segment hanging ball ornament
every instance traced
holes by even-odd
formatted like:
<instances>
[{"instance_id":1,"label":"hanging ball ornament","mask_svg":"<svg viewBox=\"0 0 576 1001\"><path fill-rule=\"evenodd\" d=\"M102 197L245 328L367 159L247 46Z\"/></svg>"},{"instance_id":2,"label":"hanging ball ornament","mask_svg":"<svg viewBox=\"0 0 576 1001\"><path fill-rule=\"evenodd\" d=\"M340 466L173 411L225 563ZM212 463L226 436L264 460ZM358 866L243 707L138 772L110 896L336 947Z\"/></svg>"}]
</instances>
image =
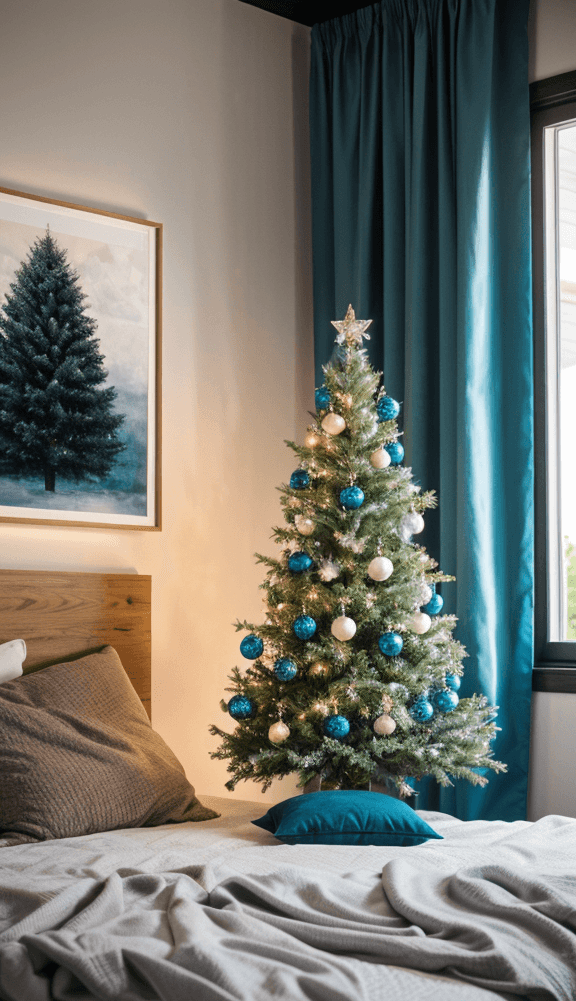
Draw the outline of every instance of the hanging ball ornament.
<instances>
[{"instance_id":1,"label":"hanging ball ornament","mask_svg":"<svg viewBox=\"0 0 576 1001\"><path fill-rule=\"evenodd\" d=\"M383 736L392 734L396 728L396 723L392 717L385 713L384 713L375 720L373 724L373 729L376 734L380 736Z\"/></svg>"},{"instance_id":2,"label":"hanging ball ornament","mask_svg":"<svg viewBox=\"0 0 576 1001\"><path fill-rule=\"evenodd\" d=\"M356 486L350 486L340 491L340 502L345 509L350 510L356 510L363 504L365 496L360 487Z\"/></svg>"},{"instance_id":3,"label":"hanging ball ornament","mask_svg":"<svg viewBox=\"0 0 576 1001\"><path fill-rule=\"evenodd\" d=\"M401 651L403 647L403 640L401 635L393 631L388 631L380 636L378 640L378 644L381 652L388 657L397 656Z\"/></svg>"},{"instance_id":4,"label":"hanging ball ornament","mask_svg":"<svg viewBox=\"0 0 576 1001\"><path fill-rule=\"evenodd\" d=\"M254 716L256 712L256 705L251 699L243 695L235 695L230 700L228 704L228 712L235 720L243 720L248 719Z\"/></svg>"},{"instance_id":5,"label":"hanging ball ornament","mask_svg":"<svg viewBox=\"0 0 576 1001\"><path fill-rule=\"evenodd\" d=\"M377 401L376 406L377 415L380 422L395 419L398 415L400 411L400 405L394 398L387 396L383 396Z\"/></svg>"},{"instance_id":6,"label":"hanging ball ornament","mask_svg":"<svg viewBox=\"0 0 576 1001\"><path fill-rule=\"evenodd\" d=\"M264 647L262 639L254 634L250 634L241 641L240 647L240 651L245 658L251 660L256 660L263 652Z\"/></svg>"},{"instance_id":7,"label":"hanging ball ornament","mask_svg":"<svg viewBox=\"0 0 576 1001\"><path fill-rule=\"evenodd\" d=\"M317 679L327 677L329 673L329 665L325 662L320 661L314 663L309 669L309 675L312 677Z\"/></svg>"},{"instance_id":8,"label":"hanging ball ornament","mask_svg":"<svg viewBox=\"0 0 576 1001\"><path fill-rule=\"evenodd\" d=\"M435 690L431 696L431 701L436 709L443 713L448 713L453 711L459 703L459 698L455 691L449 688Z\"/></svg>"},{"instance_id":9,"label":"hanging ball ornament","mask_svg":"<svg viewBox=\"0 0 576 1001\"><path fill-rule=\"evenodd\" d=\"M424 520L421 514L414 512L410 512L403 516L400 522L399 533L403 542L410 542L413 535L421 533L424 529L425 525Z\"/></svg>"},{"instance_id":10,"label":"hanging ball ornament","mask_svg":"<svg viewBox=\"0 0 576 1001\"><path fill-rule=\"evenodd\" d=\"M420 723L427 722L434 714L434 707L425 696L419 696L412 704L408 710L411 717L416 721Z\"/></svg>"},{"instance_id":11,"label":"hanging ball ornament","mask_svg":"<svg viewBox=\"0 0 576 1001\"><path fill-rule=\"evenodd\" d=\"M350 731L350 724L347 718L341 715L330 715L323 721L323 730L326 736L339 740L344 739Z\"/></svg>"},{"instance_id":12,"label":"hanging ball ornament","mask_svg":"<svg viewBox=\"0 0 576 1001\"><path fill-rule=\"evenodd\" d=\"M395 441L389 443L384 446L390 457L391 465L398 465L402 462L404 455L404 448L400 442Z\"/></svg>"},{"instance_id":13,"label":"hanging ball ornament","mask_svg":"<svg viewBox=\"0 0 576 1001\"><path fill-rule=\"evenodd\" d=\"M317 434L313 431L309 430L305 436L304 443L308 448L312 448L316 447L320 440Z\"/></svg>"},{"instance_id":14,"label":"hanging ball ornament","mask_svg":"<svg viewBox=\"0 0 576 1001\"><path fill-rule=\"evenodd\" d=\"M290 681L297 675L298 671L296 663L292 660L288 658L281 658L275 661L273 669L275 676L282 681Z\"/></svg>"},{"instance_id":15,"label":"hanging ball ornament","mask_svg":"<svg viewBox=\"0 0 576 1001\"><path fill-rule=\"evenodd\" d=\"M325 386L321 386L321 387L315 390L315 405L317 410L322 410L328 408L330 404L330 394L328 390Z\"/></svg>"},{"instance_id":16,"label":"hanging ball ornament","mask_svg":"<svg viewBox=\"0 0 576 1001\"><path fill-rule=\"evenodd\" d=\"M387 557L377 556L369 563L367 570L368 575L375 581L383 581L389 578L393 572L394 567L392 563Z\"/></svg>"},{"instance_id":17,"label":"hanging ball ornament","mask_svg":"<svg viewBox=\"0 0 576 1001\"><path fill-rule=\"evenodd\" d=\"M276 744L284 742L290 734L290 729L283 721L279 721L270 726L268 733L268 737L270 741Z\"/></svg>"},{"instance_id":18,"label":"hanging ball ornament","mask_svg":"<svg viewBox=\"0 0 576 1001\"><path fill-rule=\"evenodd\" d=\"M313 566L313 561L309 555L303 552L298 551L293 553L289 558L288 563L289 570L294 573L300 573L308 571Z\"/></svg>"},{"instance_id":19,"label":"hanging ball ornament","mask_svg":"<svg viewBox=\"0 0 576 1001\"><path fill-rule=\"evenodd\" d=\"M446 674L445 679L445 684L452 690L457 692L460 688L461 684L461 680L460 676L453 674Z\"/></svg>"},{"instance_id":20,"label":"hanging ball ornament","mask_svg":"<svg viewBox=\"0 0 576 1001\"><path fill-rule=\"evenodd\" d=\"M429 615L438 615L442 610L444 602L442 596L437 593L433 593L429 601L424 605L422 610Z\"/></svg>"},{"instance_id":21,"label":"hanging ball ornament","mask_svg":"<svg viewBox=\"0 0 576 1001\"><path fill-rule=\"evenodd\" d=\"M388 467L392 461L389 453L383 446L372 452L369 458L372 466L377 469L383 469Z\"/></svg>"},{"instance_id":22,"label":"hanging ball ornament","mask_svg":"<svg viewBox=\"0 0 576 1001\"><path fill-rule=\"evenodd\" d=\"M295 489L305 489L309 486L310 482L309 474L305 469L299 468L292 473L290 479L290 488Z\"/></svg>"},{"instance_id":23,"label":"hanging ball ornament","mask_svg":"<svg viewBox=\"0 0 576 1001\"><path fill-rule=\"evenodd\" d=\"M341 641L347 641L353 638L357 629L356 624L352 618L342 615L335 619L332 623L331 628L331 632L334 637Z\"/></svg>"},{"instance_id":24,"label":"hanging ball ornament","mask_svg":"<svg viewBox=\"0 0 576 1001\"><path fill-rule=\"evenodd\" d=\"M297 530L301 535L308 536L312 535L315 529L315 524L313 520L303 515L297 515L294 520L294 523Z\"/></svg>"},{"instance_id":25,"label":"hanging ball ornament","mask_svg":"<svg viewBox=\"0 0 576 1001\"><path fill-rule=\"evenodd\" d=\"M411 630L419 635L423 635L430 629L431 623L431 619L429 615L424 612L416 611L412 616L408 623L408 625Z\"/></svg>"},{"instance_id":26,"label":"hanging ball ornament","mask_svg":"<svg viewBox=\"0 0 576 1001\"><path fill-rule=\"evenodd\" d=\"M322 428L329 434L335 436L340 434L346 427L346 422L342 416L334 412L330 412L321 420Z\"/></svg>"},{"instance_id":27,"label":"hanging ball ornament","mask_svg":"<svg viewBox=\"0 0 576 1001\"><path fill-rule=\"evenodd\" d=\"M293 630L297 637L302 640L307 640L311 638L316 631L317 625L315 620L311 617L304 614L298 617L297 617L293 624Z\"/></svg>"}]
</instances>

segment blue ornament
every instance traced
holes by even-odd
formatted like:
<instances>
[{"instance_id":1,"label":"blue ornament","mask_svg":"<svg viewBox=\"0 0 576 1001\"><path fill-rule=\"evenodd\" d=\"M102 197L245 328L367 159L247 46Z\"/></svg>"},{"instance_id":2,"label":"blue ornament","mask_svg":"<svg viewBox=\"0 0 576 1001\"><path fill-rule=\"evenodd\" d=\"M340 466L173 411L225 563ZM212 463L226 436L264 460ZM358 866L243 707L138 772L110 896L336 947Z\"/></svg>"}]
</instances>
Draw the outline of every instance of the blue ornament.
<instances>
[{"instance_id":1,"label":"blue ornament","mask_svg":"<svg viewBox=\"0 0 576 1001\"><path fill-rule=\"evenodd\" d=\"M404 448L400 442L395 441L389 443L384 446L385 450L389 453L392 465L397 465L402 462L404 455Z\"/></svg>"},{"instance_id":2,"label":"blue ornament","mask_svg":"<svg viewBox=\"0 0 576 1001\"><path fill-rule=\"evenodd\" d=\"M397 656L401 651L403 647L403 639L397 632L389 631L380 636L378 640L379 647L382 653L387 656Z\"/></svg>"},{"instance_id":3,"label":"blue ornament","mask_svg":"<svg viewBox=\"0 0 576 1001\"><path fill-rule=\"evenodd\" d=\"M310 569L313 564L313 561L309 555L303 552L295 552L289 557L288 564L290 571L297 573L304 572Z\"/></svg>"},{"instance_id":4,"label":"blue ornament","mask_svg":"<svg viewBox=\"0 0 576 1001\"><path fill-rule=\"evenodd\" d=\"M255 660L261 656L264 648L262 639L254 634L250 634L243 639L240 645L240 651L245 658L251 660Z\"/></svg>"},{"instance_id":5,"label":"blue ornament","mask_svg":"<svg viewBox=\"0 0 576 1001\"><path fill-rule=\"evenodd\" d=\"M421 696L415 700L408 710L411 717L418 722L423 723L431 719L434 714L434 709L432 705L425 696Z\"/></svg>"},{"instance_id":6,"label":"blue ornament","mask_svg":"<svg viewBox=\"0 0 576 1001\"><path fill-rule=\"evenodd\" d=\"M273 670L276 677L282 681L290 681L295 677L298 671L297 666L291 659L286 658L283 658L276 660Z\"/></svg>"},{"instance_id":7,"label":"blue ornament","mask_svg":"<svg viewBox=\"0 0 576 1001\"><path fill-rule=\"evenodd\" d=\"M458 704L459 698L455 691L449 688L435 690L431 696L431 700L435 708L444 713L452 712Z\"/></svg>"},{"instance_id":8,"label":"blue ornament","mask_svg":"<svg viewBox=\"0 0 576 1001\"><path fill-rule=\"evenodd\" d=\"M241 720L248 719L255 715L256 711L256 705L251 699L243 695L235 695L230 700L228 704L228 712L234 719Z\"/></svg>"},{"instance_id":9,"label":"blue ornament","mask_svg":"<svg viewBox=\"0 0 576 1001\"><path fill-rule=\"evenodd\" d=\"M308 473L305 469L299 468L292 473L290 479L290 487L293 489L306 489L310 483L310 479Z\"/></svg>"},{"instance_id":10,"label":"blue ornament","mask_svg":"<svg viewBox=\"0 0 576 1001\"><path fill-rule=\"evenodd\" d=\"M445 679L445 685L454 691L458 691L461 684L461 680L460 676L453 674L446 674Z\"/></svg>"},{"instance_id":11,"label":"blue ornament","mask_svg":"<svg viewBox=\"0 0 576 1001\"><path fill-rule=\"evenodd\" d=\"M340 493L340 502L345 509L352 510L358 509L362 505L365 496L363 491L357 486L351 486L343 489Z\"/></svg>"},{"instance_id":12,"label":"blue ornament","mask_svg":"<svg viewBox=\"0 0 576 1001\"><path fill-rule=\"evenodd\" d=\"M297 637L302 640L307 640L311 638L316 631L317 626L316 622L312 617L305 615L301 615L294 621L293 626L294 631Z\"/></svg>"},{"instance_id":13,"label":"blue ornament","mask_svg":"<svg viewBox=\"0 0 576 1001\"><path fill-rule=\"evenodd\" d=\"M442 596L435 592L428 603L421 609L430 616L439 614L442 609L444 602Z\"/></svg>"},{"instance_id":14,"label":"blue ornament","mask_svg":"<svg viewBox=\"0 0 576 1001\"><path fill-rule=\"evenodd\" d=\"M326 718L323 723L323 728L325 735L338 740L344 739L350 731L350 724L347 718L340 715L331 715Z\"/></svg>"},{"instance_id":15,"label":"blue ornament","mask_svg":"<svg viewBox=\"0 0 576 1001\"><path fill-rule=\"evenodd\" d=\"M315 390L315 405L317 410L323 410L328 408L330 404L330 394L328 390L325 386L322 386Z\"/></svg>"},{"instance_id":16,"label":"blue ornament","mask_svg":"<svg viewBox=\"0 0 576 1001\"><path fill-rule=\"evenodd\" d=\"M395 419L398 415L400 411L400 404L392 398L388 396L384 396L378 400L376 406L377 415L380 422Z\"/></svg>"}]
</instances>

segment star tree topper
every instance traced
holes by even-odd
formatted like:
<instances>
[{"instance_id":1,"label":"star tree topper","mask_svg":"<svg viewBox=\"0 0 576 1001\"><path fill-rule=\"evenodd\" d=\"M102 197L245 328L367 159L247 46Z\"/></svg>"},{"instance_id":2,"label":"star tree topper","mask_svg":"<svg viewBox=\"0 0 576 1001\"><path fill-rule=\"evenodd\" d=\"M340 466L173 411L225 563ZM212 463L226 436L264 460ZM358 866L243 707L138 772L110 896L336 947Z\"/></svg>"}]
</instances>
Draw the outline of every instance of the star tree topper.
<instances>
[{"instance_id":1,"label":"star tree topper","mask_svg":"<svg viewBox=\"0 0 576 1001\"><path fill-rule=\"evenodd\" d=\"M363 338L370 340L370 335L366 333L367 327L371 324L372 320L357 320L355 316L355 312L351 305L349 305L344 321L330 321L338 332L336 339L337 344L346 344L350 347L357 345L362 345Z\"/></svg>"}]
</instances>

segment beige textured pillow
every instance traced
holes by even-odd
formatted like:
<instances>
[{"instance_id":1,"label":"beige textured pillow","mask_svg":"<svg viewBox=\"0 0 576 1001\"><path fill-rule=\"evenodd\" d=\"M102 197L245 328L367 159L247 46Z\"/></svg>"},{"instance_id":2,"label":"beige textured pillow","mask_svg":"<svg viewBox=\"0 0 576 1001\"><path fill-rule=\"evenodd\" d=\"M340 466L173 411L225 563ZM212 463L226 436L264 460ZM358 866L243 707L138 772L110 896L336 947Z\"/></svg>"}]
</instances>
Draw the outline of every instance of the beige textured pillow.
<instances>
[{"instance_id":1,"label":"beige textured pillow","mask_svg":"<svg viewBox=\"0 0 576 1001\"><path fill-rule=\"evenodd\" d=\"M100 652L10 681L0 685L0 836L11 844L77 836L106 830L210 819L219 815L202 806L176 757L153 728L114 648L107 646Z\"/></svg>"}]
</instances>

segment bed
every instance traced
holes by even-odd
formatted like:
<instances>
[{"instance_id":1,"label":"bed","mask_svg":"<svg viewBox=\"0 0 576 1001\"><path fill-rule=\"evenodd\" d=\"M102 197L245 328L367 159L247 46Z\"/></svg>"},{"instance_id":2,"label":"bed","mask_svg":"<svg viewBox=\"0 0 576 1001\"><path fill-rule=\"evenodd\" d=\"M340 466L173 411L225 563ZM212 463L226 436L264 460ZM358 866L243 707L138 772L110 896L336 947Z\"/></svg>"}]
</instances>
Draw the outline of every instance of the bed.
<instances>
[{"instance_id":1,"label":"bed","mask_svg":"<svg viewBox=\"0 0 576 1001\"><path fill-rule=\"evenodd\" d=\"M192 1001L267 1001L272 998L305 1001L486 1001L515 998L574 1001L576 994L576 819L550 816L535 823L467 822L432 812L418 814L440 837L409 846L361 844L286 844L254 823L265 810L260 803L199 796L207 819L121 827L74 836L5 844L0 849L0 998L4 1001L65 1001L73 999ZM0 643L19 635L26 640L36 673L59 671L66 656L82 659L115 638L143 703L149 698L149 580L124 574L106 583L100 575L56 575L14 571L0 574Z\"/></svg>"}]
</instances>

